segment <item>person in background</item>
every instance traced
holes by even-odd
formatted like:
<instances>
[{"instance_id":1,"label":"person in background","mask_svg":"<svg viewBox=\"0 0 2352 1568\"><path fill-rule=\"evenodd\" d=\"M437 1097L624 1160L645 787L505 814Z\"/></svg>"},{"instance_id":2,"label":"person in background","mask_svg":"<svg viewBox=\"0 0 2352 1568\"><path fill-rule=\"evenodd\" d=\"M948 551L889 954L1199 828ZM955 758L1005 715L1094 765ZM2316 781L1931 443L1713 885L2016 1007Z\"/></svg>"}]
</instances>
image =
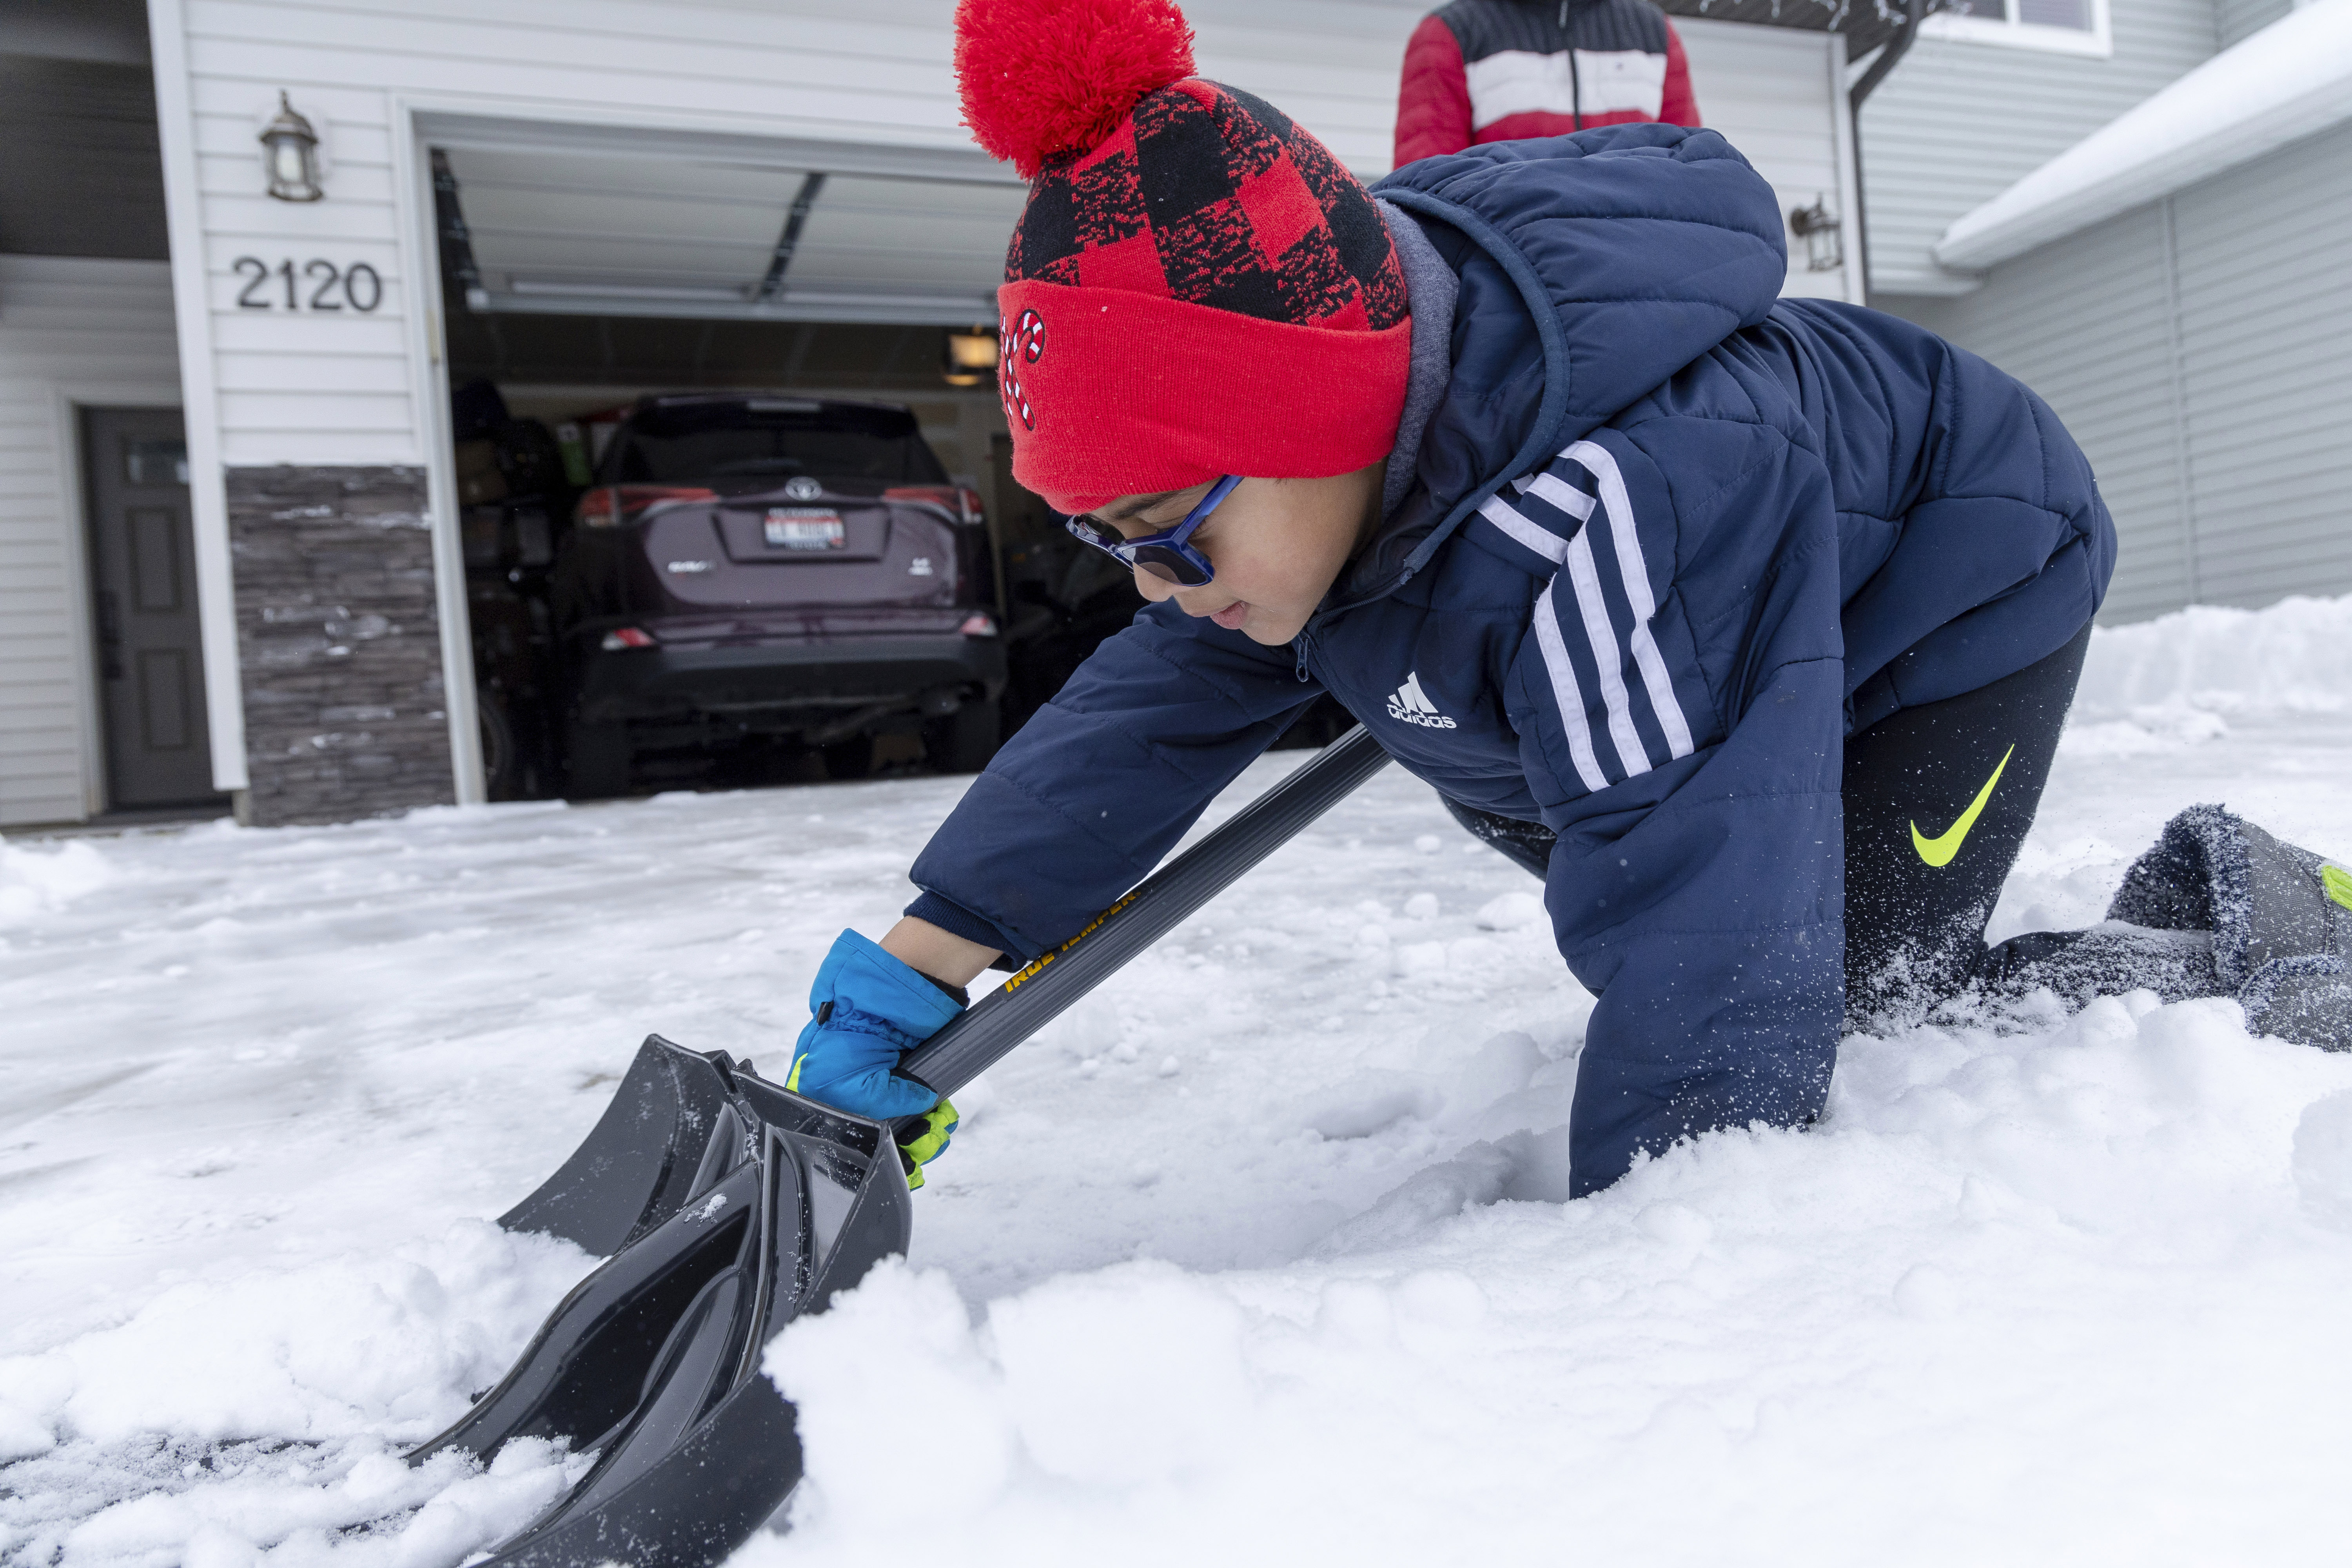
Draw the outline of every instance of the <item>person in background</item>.
<instances>
[{"instance_id":1,"label":"person in background","mask_svg":"<svg viewBox=\"0 0 2352 1568\"><path fill-rule=\"evenodd\" d=\"M1651 121L1696 128L1701 124L1680 39L1668 19L1646 0L1456 0L1424 17L1406 47L1395 132L1395 166L1488 142L1550 136L1596 127Z\"/></svg>"}]
</instances>

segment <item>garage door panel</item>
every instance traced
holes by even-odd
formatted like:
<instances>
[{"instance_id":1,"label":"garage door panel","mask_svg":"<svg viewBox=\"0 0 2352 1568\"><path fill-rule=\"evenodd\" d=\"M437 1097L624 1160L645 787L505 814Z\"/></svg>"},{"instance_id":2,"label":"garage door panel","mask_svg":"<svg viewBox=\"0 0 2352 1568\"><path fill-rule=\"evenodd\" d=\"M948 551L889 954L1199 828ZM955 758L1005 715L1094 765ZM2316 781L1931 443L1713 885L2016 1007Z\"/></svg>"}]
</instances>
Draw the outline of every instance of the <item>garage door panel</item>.
<instances>
[{"instance_id":1,"label":"garage door panel","mask_svg":"<svg viewBox=\"0 0 2352 1568\"><path fill-rule=\"evenodd\" d=\"M722 164L651 158L584 157L541 153L482 152L462 149L450 153L451 170L460 181L469 207L493 192L540 189L592 200L603 195L637 195L685 205L713 203L762 205L780 211L789 205L809 171L798 168Z\"/></svg>"},{"instance_id":2,"label":"garage door panel","mask_svg":"<svg viewBox=\"0 0 2352 1568\"><path fill-rule=\"evenodd\" d=\"M581 313L653 316L808 313L837 320L852 300L871 302L877 320L986 313L1001 276L1005 242L1026 200L1026 188L1010 182L811 170L814 156L768 166L758 159L697 158L508 145L446 150L478 268L493 310L550 310L568 299ZM798 228L780 288L761 294L793 210L815 171L826 175ZM875 149L854 149L845 160L869 170Z\"/></svg>"},{"instance_id":3,"label":"garage door panel","mask_svg":"<svg viewBox=\"0 0 2352 1568\"><path fill-rule=\"evenodd\" d=\"M942 258L914 253L875 250L854 253L792 268L787 293L814 290L853 292L901 289L925 294L959 293L988 298L994 287L972 285L970 267L960 258Z\"/></svg>"},{"instance_id":4,"label":"garage door panel","mask_svg":"<svg viewBox=\"0 0 2352 1568\"><path fill-rule=\"evenodd\" d=\"M903 213L941 221L985 221L1008 234L1028 196L1025 187L980 184L932 180L879 178L866 175L829 174L815 210L825 215Z\"/></svg>"},{"instance_id":5,"label":"garage door panel","mask_svg":"<svg viewBox=\"0 0 2352 1568\"><path fill-rule=\"evenodd\" d=\"M484 237L509 232L653 237L680 236L772 242L791 205L789 198L774 204L732 204L672 200L633 193L615 193L591 196L559 191L512 189L500 192L497 202L468 203L467 216L478 246Z\"/></svg>"}]
</instances>

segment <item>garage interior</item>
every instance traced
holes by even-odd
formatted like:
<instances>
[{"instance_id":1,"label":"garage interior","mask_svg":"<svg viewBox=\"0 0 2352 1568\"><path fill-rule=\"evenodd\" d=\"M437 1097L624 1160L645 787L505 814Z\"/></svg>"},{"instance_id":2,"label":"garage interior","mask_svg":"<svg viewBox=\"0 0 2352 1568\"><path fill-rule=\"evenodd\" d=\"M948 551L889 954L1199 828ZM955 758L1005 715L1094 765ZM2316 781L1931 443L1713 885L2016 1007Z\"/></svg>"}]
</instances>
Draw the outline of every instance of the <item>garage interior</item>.
<instances>
[{"instance_id":1,"label":"garage interior","mask_svg":"<svg viewBox=\"0 0 2352 1568\"><path fill-rule=\"evenodd\" d=\"M647 395L743 388L907 406L952 482L979 494L997 565L996 608L1011 666L1001 733L1010 734L1140 602L1121 572L1075 545L1043 503L1012 480L1010 441L994 384L994 288L1025 187L975 151L898 151L457 119L427 126L455 451L488 781L492 799L546 797L565 792L564 681L548 630L547 584L598 457L628 405ZM636 759L632 790L756 784L923 771L937 762L913 734L876 736L870 748L740 743Z\"/></svg>"}]
</instances>

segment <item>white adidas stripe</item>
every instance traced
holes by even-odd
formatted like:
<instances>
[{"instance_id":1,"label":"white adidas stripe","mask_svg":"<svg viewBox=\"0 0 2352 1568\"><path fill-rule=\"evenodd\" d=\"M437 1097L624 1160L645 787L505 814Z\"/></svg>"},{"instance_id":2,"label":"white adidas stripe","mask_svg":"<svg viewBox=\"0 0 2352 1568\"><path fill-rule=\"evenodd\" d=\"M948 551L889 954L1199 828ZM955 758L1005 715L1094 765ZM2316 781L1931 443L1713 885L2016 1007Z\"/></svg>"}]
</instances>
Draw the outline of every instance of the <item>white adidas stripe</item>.
<instances>
[{"instance_id":1,"label":"white adidas stripe","mask_svg":"<svg viewBox=\"0 0 2352 1568\"><path fill-rule=\"evenodd\" d=\"M1595 498L1573 488L1547 469L1531 476L1527 490L1558 510L1582 521L1588 520L1598 503Z\"/></svg>"},{"instance_id":2,"label":"white adidas stripe","mask_svg":"<svg viewBox=\"0 0 2352 1568\"><path fill-rule=\"evenodd\" d=\"M1562 717L1571 759L1586 789L1596 793L1610 786L1610 781L1600 766L1585 716L1584 704L1556 615L1549 584L1536 600L1535 623L1538 644L1551 679L1556 705Z\"/></svg>"},{"instance_id":3,"label":"white adidas stripe","mask_svg":"<svg viewBox=\"0 0 2352 1568\"><path fill-rule=\"evenodd\" d=\"M1557 565L1565 559L1569 542L1557 534L1528 521L1503 500L1499 493L1488 498L1478 509L1479 514L1496 526L1515 542Z\"/></svg>"},{"instance_id":4,"label":"white adidas stripe","mask_svg":"<svg viewBox=\"0 0 2352 1568\"><path fill-rule=\"evenodd\" d=\"M1609 786L1610 781L1599 764L1579 683L1568 654L1553 603L1554 576L1538 595L1535 606L1535 628L1576 770L1588 790L1597 792ZM1497 494L1481 504L1478 513L1516 542L1558 566L1569 557L1570 541L1527 520ZM1515 479L1512 486L1524 495L1546 474ZM1591 499L1580 497L1589 513Z\"/></svg>"},{"instance_id":5,"label":"white adidas stripe","mask_svg":"<svg viewBox=\"0 0 2352 1568\"><path fill-rule=\"evenodd\" d=\"M1615 632L1607 611L1587 530L1579 532L1569 552L1566 563L1598 670L1601 692L1608 716L1608 728L1628 779L1649 771L1651 764L1632 720L1628 690L1623 680Z\"/></svg>"},{"instance_id":6,"label":"white adidas stripe","mask_svg":"<svg viewBox=\"0 0 2352 1568\"><path fill-rule=\"evenodd\" d=\"M1633 613L1632 650L1658 722L1669 742L1671 758L1691 755L1695 748L1690 731L1648 624L1657 612L1627 487L1613 458L1605 447L1590 441L1579 441L1561 454L1586 468L1597 480L1601 503L1608 515L1624 589Z\"/></svg>"},{"instance_id":7,"label":"white adidas stripe","mask_svg":"<svg viewBox=\"0 0 2352 1568\"><path fill-rule=\"evenodd\" d=\"M1672 758L1691 755L1695 742L1649 624L1657 609L1626 483L1611 452L1594 442L1580 441L1559 454L1592 473L1599 493L1597 500L1546 470L1514 479L1510 488L1586 522L1597 508L1607 512L1613 552L1633 623L1627 644ZM1588 530L1580 530L1571 542L1533 522L1496 493L1481 504L1478 513L1515 542L1567 571L1584 632L1594 658L1611 741L1629 779L1649 771L1652 764L1633 722L1618 639L1609 615ZM1592 791L1607 787L1575 673L1569 658L1552 595L1556 577L1537 599L1536 629L1579 775Z\"/></svg>"}]
</instances>

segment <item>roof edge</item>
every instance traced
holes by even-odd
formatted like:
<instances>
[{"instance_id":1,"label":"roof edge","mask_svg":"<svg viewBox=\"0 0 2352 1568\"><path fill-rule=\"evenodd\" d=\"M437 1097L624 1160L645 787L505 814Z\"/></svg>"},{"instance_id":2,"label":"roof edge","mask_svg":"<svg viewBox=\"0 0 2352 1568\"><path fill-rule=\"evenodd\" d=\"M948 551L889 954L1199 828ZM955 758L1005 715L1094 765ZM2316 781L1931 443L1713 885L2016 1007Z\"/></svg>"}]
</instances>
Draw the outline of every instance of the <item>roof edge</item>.
<instances>
[{"instance_id":1,"label":"roof edge","mask_svg":"<svg viewBox=\"0 0 2352 1568\"><path fill-rule=\"evenodd\" d=\"M1953 223L1932 249L1937 264L1956 269L1985 269L2225 172L2352 118L2352 0L2316 0L2204 62Z\"/></svg>"}]
</instances>

